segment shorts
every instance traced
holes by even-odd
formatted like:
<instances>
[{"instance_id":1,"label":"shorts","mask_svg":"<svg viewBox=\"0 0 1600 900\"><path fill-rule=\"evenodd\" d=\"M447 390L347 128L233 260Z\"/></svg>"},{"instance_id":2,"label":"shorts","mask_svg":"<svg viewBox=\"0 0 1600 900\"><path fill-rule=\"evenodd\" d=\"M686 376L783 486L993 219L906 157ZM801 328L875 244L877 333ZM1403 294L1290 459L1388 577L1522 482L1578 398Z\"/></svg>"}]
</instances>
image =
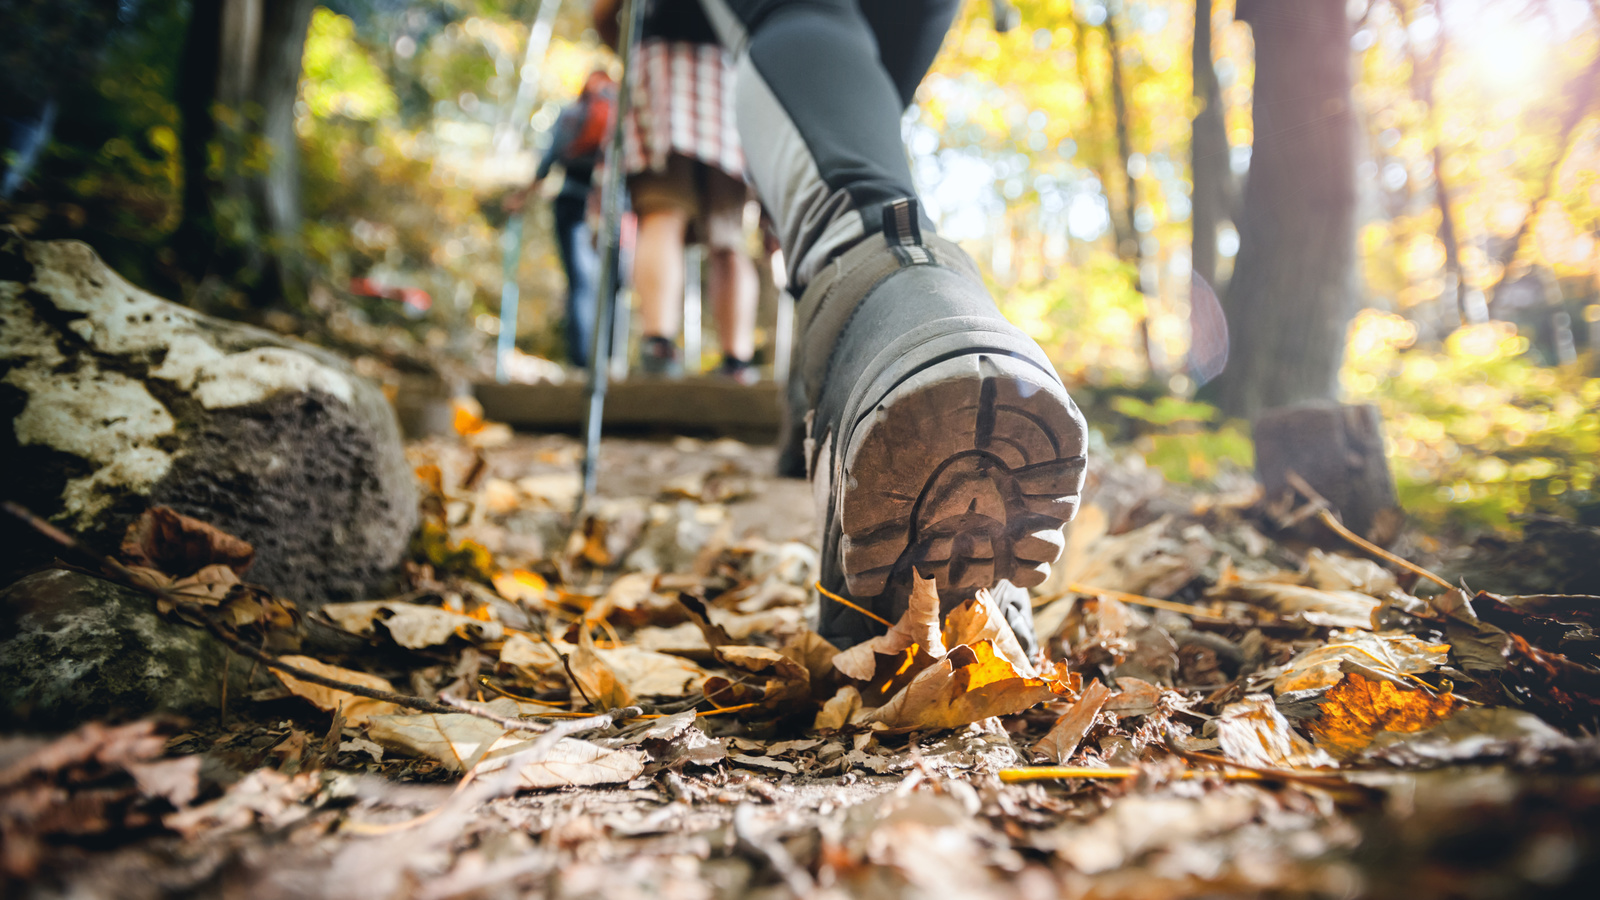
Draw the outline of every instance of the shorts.
<instances>
[{"instance_id":1,"label":"shorts","mask_svg":"<svg viewBox=\"0 0 1600 900\"><path fill-rule=\"evenodd\" d=\"M630 175L626 181L634 212L641 215L668 209L683 211L690 220L689 242L704 244L712 250L743 250L745 246L744 231L744 211L750 192L745 183L715 167L679 154L668 155L665 171L646 171Z\"/></svg>"}]
</instances>

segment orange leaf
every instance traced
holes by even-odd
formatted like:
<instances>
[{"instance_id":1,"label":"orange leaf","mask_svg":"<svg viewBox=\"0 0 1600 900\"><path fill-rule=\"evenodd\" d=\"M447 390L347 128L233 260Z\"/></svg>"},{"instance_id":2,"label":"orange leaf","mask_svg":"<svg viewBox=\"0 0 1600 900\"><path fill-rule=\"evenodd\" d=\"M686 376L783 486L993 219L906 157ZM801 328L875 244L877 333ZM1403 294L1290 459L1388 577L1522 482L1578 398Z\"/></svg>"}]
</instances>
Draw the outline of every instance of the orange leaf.
<instances>
[{"instance_id":1,"label":"orange leaf","mask_svg":"<svg viewBox=\"0 0 1600 900\"><path fill-rule=\"evenodd\" d=\"M1424 691L1402 688L1390 681L1369 679L1358 673L1349 673L1325 695L1319 718L1310 724L1309 730L1320 746L1345 759L1353 758L1369 745L1380 732L1416 732L1433 726L1447 718L1462 704L1452 694L1432 695Z\"/></svg>"}]
</instances>

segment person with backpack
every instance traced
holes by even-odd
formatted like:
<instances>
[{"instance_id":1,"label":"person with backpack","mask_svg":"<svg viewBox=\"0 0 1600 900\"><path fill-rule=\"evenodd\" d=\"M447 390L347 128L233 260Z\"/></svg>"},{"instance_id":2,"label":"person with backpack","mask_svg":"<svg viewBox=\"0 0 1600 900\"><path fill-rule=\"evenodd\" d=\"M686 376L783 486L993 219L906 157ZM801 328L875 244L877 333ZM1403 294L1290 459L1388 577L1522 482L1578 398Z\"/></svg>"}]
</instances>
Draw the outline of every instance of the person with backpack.
<instances>
[{"instance_id":1,"label":"person with backpack","mask_svg":"<svg viewBox=\"0 0 1600 900\"><path fill-rule=\"evenodd\" d=\"M616 100L616 82L603 70L596 70L588 77L578 99L561 111L554 126L552 141L538 164L533 182L508 196L503 206L510 212L519 212L557 164L563 167L563 182L553 202L554 230L562 265L567 280L565 333L569 360L574 367L587 368L595 321L599 260L586 215L595 169L600 163Z\"/></svg>"}]
</instances>

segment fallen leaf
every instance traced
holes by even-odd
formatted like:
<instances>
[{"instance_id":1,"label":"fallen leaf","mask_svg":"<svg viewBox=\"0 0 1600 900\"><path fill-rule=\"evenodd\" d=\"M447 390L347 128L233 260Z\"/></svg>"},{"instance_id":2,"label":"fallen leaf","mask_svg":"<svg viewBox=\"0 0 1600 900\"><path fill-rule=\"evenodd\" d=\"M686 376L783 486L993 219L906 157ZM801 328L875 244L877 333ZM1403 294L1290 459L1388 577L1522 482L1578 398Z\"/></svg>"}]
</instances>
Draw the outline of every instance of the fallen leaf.
<instances>
[{"instance_id":1,"label":"fallen leaf","mask_svg":"<svg viewBox=\"0 0 1600 900\"><path fill-rule=\"evenodd\" d=\"M1033 746L1034 752L1045 756L1052 762L1060 764L1068 762L1086 735L1111 694L1110 690L1097 679L1086 685L1080 697L1066 713L1060 717L1045 736Z\"/></svg>"},{"instance_id":2,"label":"fallen leaf","mask_svg":"<svg viewBox=\"0 0 1600 900\"><path fill-rule=\"evenodd\" d=\"M585 697L600 711L633 705L636 699L633 693L596 651L592 636L587 627L579 627L577 650L570 654L571 676L577 680L570 699L574 709L579 708L580 701Z\"/></svg>"},{"instance_id":3,"label":"fallen leaf","mask_svg":"<svg viewBox=\"0 0 1600 900\"><path fill-rule=\"evenodd\" d=\"M302 772L292 777L274 769L262 768L252 772L228 788L222 796L207 803L169 814L162 819L163 825L192 840L203 834L211 835L246 829L259 822L272 830L277 830L311 815L314 807L304 802L320 789L322 782L320 773Z\"/></svg>"},{"instance_id":4,"label":"fallen leaf","mask_svg":"<svg viewBox=\"0 0 1600 900\"><path fill-rule=\"evenodd\" d=\"M1348 673L1326 694L1321 705L1321 715L1308 725L1318 745L1342 759L1350 759L1360 754L1382 732L1410 733L1430 728L1447 718L1460 706L1460 701L1449 693L1434 695L1424 690L1401 688L1389 680L1370 679L1359 673Z\"/></svg>"},{"instance_id":5,"label":"fallen leaf","mask_svg":"<svg viewBox=\"0 0 1600 900\"><path fill-rule=\"evenodd\" d=\"M126 762L123 767L132 775L140 790L145 796L165 798L175 808L182 808L192 802L199 793L199 776L202 759L198 755L146 762Z\"/></svg>"},{"instance_id":6,"label":"fallen leaf","mask_svg":"<svg viewBox=\"0 0 1600 900\"><path fill-rule=\"evenodd\" d=\"M1398 582L1393 574L1372 560L1329 553L1314 548L1309 551L1306 560L1306 578L1308 585L1318 589L1336 591L1354 591L1379 598L1391 590L1398 590Z\"/></svg>"},{"instance_id":7,"label":"fallen leaf","mask_svg":"<svg viewBox=\"0 0 1600 900\"><path fill-rule=\"evenodd\" d=\"M987 640L994 647L995 652L1012 664L1018 674L1026 678L1038 674L988 589L979 589L973 599L959 605L946 616L942 636L944 646L973 645Z\"/></svg>"},{"instance_id":8,"label":"fallen leaf","mask_svg":"<svg viewBox=\"0 0 1600 900\"><path fill-rule=\"evenodd\" d=\"M594 648L594 652L620 682L636 696L683 697L698 690L707 673L702 668L679 656L657 652L634 645L624 645L612 648ZM571 655L577 652L577 645L554 640L555 648L520 633L513 633L502 646L499 657L500 665L518 670L531 681L537 682L546 677L566 677L557 650Z\"/></svg>"},{"instance_id":9,"label":"fallen leaf","mask_svg":"<svg viewBox=\"0 0 1600 900\"><path fill-rule=\"evenodd\" d=\"M1020 675L1010 661L999 655L989 641L981 641L972 646L961 645L924 670L887 703L866 717L866 721L882 724L895 731L940 728L956 728L993 716L1015 714L1065 691L1065 664L1044 673L1042 677L1027 677Z\"/></svg>"},{"instance_id":10,"label":"fallen leaf","mask_svg":"<svg viewBox=\"0 0 1600 900\"><path fill-rule=\"evenodd\" d=\"M925 579L913 571L913 583L906 612L886 633L840 652L834 657L833 664L845 676L857 681L872 681L876 672L881 668L877 657L899 658L915 647L910 660L922 659L924 665L944 656L946 652L940 626L940 606L935 579Z\"/></svg>"},{"instance_id":11,"label":"fallen leaf","mask_svg":"<svg viewBox=\"0 0 1600 900\"><path fill-rule=\"evenodd\" d=\"M1225 707L1215 721L1221 753L1229 759L1257 767L1286 768L1330 766L1335 763L1327 754L1315 748L1293 730L1288 721L1276 708L1271 697L1265 694L1253 694Z\"/></svg>"},{"instance_id":12,"label":"fallen leaf","mask_svg":"<svg viewBox=\"0 0 1600 900\"><path fill-rule=\"evenodd\" d=\"M1274 692L1280 696L1292 692L1331 687L1341 680L1345 663L1353 662L1389 674L1413 674L1432 670L1448 662L1449 644L1427 644L1412 635L1400 632L1371 633L1356 631L1336 631L1329 637L1330 643L1306 651L1293 658L1273 683Z\"/></svg>"},{"instance_id":13,"label":"fallen leaf","mask_svg":"<svg viewBox=\"0 0 1600 900\"><path fill-rule=\"evenodd\" d=\"M515 569L509 572L498 572L492 578L492 584L501 597L509 602L537 608L542 606L544 598L549 586L547 580L536 573L521 569Z\"/></svg>"},{"instance_id":14,"label":"fallen leaf","mask_svg":"<svg viewBox=\"0 0 1600 900\"><path fill-rule=\"evenodd\" d=\"M839 688L835 695L824 703L813 724L813 730L821 732L841 729L850 722L852 717L861 707L861 698L857 688L851 685L846 685Z\"/></svg>"},{"instance_id":15,"label":"fallen leaf","mask_svg":"<svg viewBox=\"0 0 1600 900\"><path fill-rule=\"evenodd\" d=\"M394 703L356 696L346 691L298 680L293 675L274 668L273 673L292 693L309 701L325 711L341 710L346 720L353 725L363 724L373 716L392 714L399 709ZM313 658L302 656L287 656L280 658L282 662L325 677L352 684L385 691L393 691L393 687L387 680L380 677L327 664Z\"/></svg>"},{"instance_id":16,"label":"fallen leaf","mask_svg":"<svg viewBox=\"0 0 1600 900\"><path fill-rule=\"evenodd\" d=\"M729 754L727 758L729 762L748 768L754 768L791 774L798 774L799 770L794 764L786 761L761 757L736 754Z\"/></svg>"},{"instance_id":17,"label":"fallen leaf","mask_svg":"<svg viewBox=\"0 0 1600 900\"><path fill-rule=\"evenodd\" d=\"M250 544L207 523L181 514L165 505L148 508L128 529L120 548L122 557L133 565L152 568L178 578L191 575L210 565L222 565L232 570L235 575L242 575L253 561L254 551Z\"/></svg>"},{"instance_id":18,"label":"fallen leaf","mask_svg":"<svg viewBox=\"0 0 1600 900\"><path fill-rule=\"evenodd\" d=\"M1164 691L1160 686L1136 677L1120 676L1115 679L1117 691L1108 698L1104 706L1106 710L1125 716L1149 715L1157 709Z\"/></svg>"},{"instance_id":19,"label":"fallen leaf","mask_svg":"<svg viewBox=\"0 0 1600 900\"><path fill-rule=\"evenodd\" d=\"M1402 766L1419 766L1507 758L1523 765L1534 765L1542 754L1570 748L1575 742L1531 713L1517 709L1469 707L1460 709L1447 719L1429 728L1415 732L1384 732L1377 734L1362 757Z\"/></svg>"},{"instance_id":20,"label":"fallen leaf","mask_svg":"<svg viewBox=\"0 0 1600 900\"><path fill-rule=\"evenodd\" d=\"M425 605L390 601L364 601L351 603L329 604L322 607L322 614L346 631L362 635L373 635L380 623L396 643L409 649L421 649L441 645L458 636L471 642L496 640L505 636L504 628L499 624Z\"/></svg>"},{"instance_id":21,"label":"fallen leaf","mask_svg":"<svg viewBox=\"0 0 1600 900\"><path fill-rule=\"evenodd\" d=\"M574 786L625 783L643 773L645 756L642 752L629 749L609 749L571 737L563 737L550 746L543 758L523 761L518 758L520 754L532 748L535 741L508 742L492 749L475 770L480 777L504 770L511 765L518 765L519 784L522 789L543 789Z\"/></svg>"},{"instance_id":22,"label":"fallen leaf","mask_svg":"<svg viewBox=\"0 0 1600 900\"><path fill-rule=\"evenodd\" d=\"M431 758L443 764L452 771L462 772L506 733L506 729L490 720L471 714L424 714L373 715L367 722L367 736L382 747L410 756Z\"/></svg>"},{"instance_id":23,"label":"fallen leaf","mask_svg":"<svg viewBox=\"0 0 1600 900\"><path fill-rule=\"evenodd\" d=\"M1269 607L1288 621L1320 627L1372 630L1372 615L1380 605L1380 601L1364 594L1346 590L1329 591L1292 584L1262 581L1239 581L1208 591L1207 596L1216 599L1241 601Z\"/></svg>"}]
</instances>

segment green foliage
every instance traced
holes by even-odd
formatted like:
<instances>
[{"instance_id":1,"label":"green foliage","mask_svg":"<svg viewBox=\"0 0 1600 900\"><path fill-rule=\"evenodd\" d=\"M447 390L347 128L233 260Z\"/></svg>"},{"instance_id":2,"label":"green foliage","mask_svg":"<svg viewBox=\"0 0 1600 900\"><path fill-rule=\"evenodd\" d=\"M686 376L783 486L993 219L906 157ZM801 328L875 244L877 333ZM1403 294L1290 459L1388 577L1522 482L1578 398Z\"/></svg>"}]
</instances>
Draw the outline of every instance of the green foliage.
<instances>
[{"instance_id":1,"label":"green foliage","mask_svg":"<svg viewBox=\"0 0 1600 900\"><path fill-rule=\"evenodd\" d=\"M1534 511L1571 516L1595 504L1600 481L1600 379L1585 374L1580 366L1552 367L1538 365L1527 356L1528 342L1510 323L1496 322L1460 329L1440 349L1415 346L1416 327L1399 316L1368 311L1353 326L1344 380L1353 401L1375 403L1383 413L1390 456L1403 506L1427 525L1508 528L1515 514Z\"/></svg>"},{"instance_id":2,"label":"green foliage","mask_svg":"<svg viewBox=\"0 0 1600 900\"><path fill-rule=\"evenodd\" d=\"M383 72L367 53L355 40L355 27L350 19L320 7L314 11L304 51L302 97L312 115L324 118L335 116L370 121L394 114L398 108L397 98Z\"/></svg>"},{"instance_id":3,"label":"green foliage","mask_svg":"<svg viewBox=\"0 0 1600 900\"><path fill-rule=\"evenodd\" d=\"M1112 408L1121 415L1157 426L1170 426L1177 423L1201 423L1213 421L1219 412L1216 408L1208 404L1192 402L1169 396L1158 397L1154 402L1148 402L1132 396L1122 396L1112 400Z\"/></svg>"},{"instance_id":4,"label":"green foliage","mask_svg":"<svg viewBox=\"0 0 1600 900\"><path fill-rule=\"evenodd\" d=\"M1178 484L1193 484L1207 482L1217 477L1224 465L1231 465L1248 472L1254 465L1253 444L1248 431L1241 422L1228 422L1214 431L1204 430L1151 434L1139 443L1147 463L1161 471L1167 481Z\"/></svg>"}]
</instances>

